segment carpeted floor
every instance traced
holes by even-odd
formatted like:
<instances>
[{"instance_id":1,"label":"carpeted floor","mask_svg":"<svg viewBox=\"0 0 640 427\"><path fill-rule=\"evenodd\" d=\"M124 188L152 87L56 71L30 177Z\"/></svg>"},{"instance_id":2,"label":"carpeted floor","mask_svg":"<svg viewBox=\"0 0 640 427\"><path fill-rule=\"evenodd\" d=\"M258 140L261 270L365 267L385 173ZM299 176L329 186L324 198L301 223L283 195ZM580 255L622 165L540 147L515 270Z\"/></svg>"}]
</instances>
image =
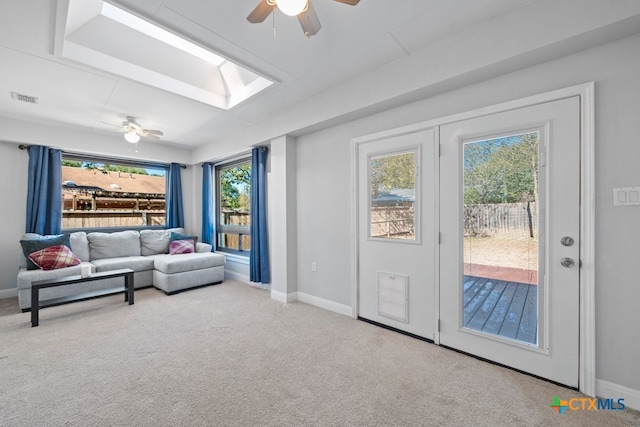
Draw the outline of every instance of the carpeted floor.
<instances>
[{"instance_id":1,"label":"carpeted floor","mask_svg":"<svg viewBox=\"0 0 640 427\"><path fill-rule=\"evenodd\" d=\"M268 292L230 280L218 285L167 296L153 288L136 291L136 305L127 306L120 295L44 309L40 313L40 327L30 328L29 314L19 312L16 299L0 300L0 426L355 426L621 426L640 425L639 411L566 411L561 415L549 407L555 395L565 400L582 394L436 346L302 303L284 305L271 300Z\"/></svg>"}]
</instances>

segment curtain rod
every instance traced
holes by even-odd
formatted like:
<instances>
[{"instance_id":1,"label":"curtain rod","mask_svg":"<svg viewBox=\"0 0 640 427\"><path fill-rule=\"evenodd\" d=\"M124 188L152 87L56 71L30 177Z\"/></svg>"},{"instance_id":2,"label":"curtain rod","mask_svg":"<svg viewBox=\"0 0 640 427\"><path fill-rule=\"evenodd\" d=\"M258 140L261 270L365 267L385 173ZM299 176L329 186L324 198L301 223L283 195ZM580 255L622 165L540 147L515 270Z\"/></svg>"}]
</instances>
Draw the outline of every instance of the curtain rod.
<instances>
[{"instance_id":1,"label":"curtain rod","mask_svg":"<svg viewBox=\"0 0 640 427\"><path fill-rule=\"evenodd\" d=\"M62 151L63 156L70 158L85 159L95 159L101 161L121 162L126 164L153 167L168 168L170 164L163 163L159 163L143 161L139 161L124 159L106 157L65 151ZM29 148L29 145L21 144L17 146L21 150L25 150ZM186 165L180 164L181 169L185 169L188 167Z\"/></svg>"}]
</instances>

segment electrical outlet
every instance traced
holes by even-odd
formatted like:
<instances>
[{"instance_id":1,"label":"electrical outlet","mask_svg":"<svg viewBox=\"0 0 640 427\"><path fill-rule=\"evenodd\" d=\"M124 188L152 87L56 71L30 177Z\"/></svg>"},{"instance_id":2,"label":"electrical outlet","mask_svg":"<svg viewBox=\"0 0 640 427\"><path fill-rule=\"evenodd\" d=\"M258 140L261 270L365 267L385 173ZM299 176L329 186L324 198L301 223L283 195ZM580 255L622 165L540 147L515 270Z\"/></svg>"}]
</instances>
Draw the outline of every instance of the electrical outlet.
<instances>
[{"instance_id":1,"label":"electrical outlet","mask_svg":"<svg viewBox=\"0 0 640 427\"><path fill-rule=\"evenodd\" d=\"M316 272L317 270L317 265L315 261L314 260L311 264L311 270L312 272Z\"/></svg>"}]
</instances>

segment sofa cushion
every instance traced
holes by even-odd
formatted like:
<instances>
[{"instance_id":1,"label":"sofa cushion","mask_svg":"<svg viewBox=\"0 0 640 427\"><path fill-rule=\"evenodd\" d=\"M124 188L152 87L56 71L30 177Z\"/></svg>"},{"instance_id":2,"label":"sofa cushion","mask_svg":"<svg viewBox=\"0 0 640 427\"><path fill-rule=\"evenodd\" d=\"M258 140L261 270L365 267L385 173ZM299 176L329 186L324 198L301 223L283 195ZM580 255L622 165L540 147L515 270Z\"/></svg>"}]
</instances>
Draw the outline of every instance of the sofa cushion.
<instances>
[{"instance_id":1,"label":"sofa cushion","mask_svg":"<svg viewBox=\"0 0 640 427\"><path fill-rule=\"evenodd\" d=\"M81 260L73 254L69 247L62 245L57 245L55 246L51 246L29 254L29 260L31 261L37 266L43 270L54 270L81 264Z\"/></svg>"},{"instance_id":2,"label":"sofa cushion","mask_svg":"<svg viewBox=\"0 0 640 427\"><path fill-rule=\"evenodd\" d=\"M174 228L173 229L159 230L141 230L140 235L141 255L145 256L159 254L167 254L169 251L170 239L172 232L180 233L184 233L184 228Z\"/></svg>"},{"instance_id":3,"label":"sofa cushion","mask_svg":"<svg viewBox=\"0 0 640 427\"><path fill-rule=\"evenodd\" d=\"M138 256L131 256L127 257L108 258L97 260L91 262L96 268L96 272L101 272L119 269L128 268L132 269L134 272L150 270L154 268L154 260L148 257Z\"/></svg>"},{"instance_id":4,"label":"sofa cushion","mask_svg":"<svg viewBox=\"0 0 640 427\"><path fill-rule=\"evenodd\" d=\"M201 269L220 266L224 266L225 262L224 255L216 253L193 253L189 254L170 255L168 254L150 256L153 260L154 269L166 274L172 274Z\"/></svg>"},{"instance_id":5,"label":"sofa cushion","mask_svg":"<svg viewBox=\"0 0 640 427\"><path fill-rule=\"evenodd\" d=\"M24 237L20 241L24 255L27 260L26 266L28 270L35 270L40 268L36 265L28 258L30 254L48 247L60 245L64 245L70 247L69 235L53 235L43 236L36 234L30 233L23 236Z\"/></svg>"},{"instance_id":6,"label":"sofa cushion","mask_svg":"<svg viewBox=\"0 0 640 427\"><path fill-rule=\"evenodd\" d=\"M89 241L90 257L90 261L99 260L107 258L114 258L130 256L141 256L139 232L132 230L123 231L111 233L93 232L86 234Z\"/></svg>"},{"instance_id":7,"label":"sofa cushion","mask_svg":"<svg viewBox=\"0 0 640 427\"><path fill-rule=\"evenodd\" d=\"M196 242L195 248L195 252L204 253L212 252L212 245L207 243L200 242Z\"/></svg>"},{"instance_id":8,"label":"sofa cushion","mask_svg":"<svg viewBox=\"0 0 640 427\"><path fill-rule=\"evenodd\" d=\"M70 248L74 255L78 257L81 261L86 262L90 261L89 243L86 232L81 231L69 234L70 242Z\"/></svg>"},{"instance_id":9,"label":"sofa cushion","mask_svg":"<svg viewBox=\"0 0 640 427\"><path fill-rule=\"evenodd\" d=\"M170 255L182 254L186 254L195 252L195 241L192 239L187 239L183 240L175 240L170 243L169 252Z\"/></svg>"},{"instance_id":10,"label":"sofa cushion","mask_svg":"<svg viewBox=\"0 0 640 427\"><path fill-rule=\"evenodd\" d=\"M90 263L83 263L78 265L61 269L44 271L40 269L34 270L28 270L25 268L20 268L17 277L17 289L30 289L32 282L43 280L54 279L81 274L81 265L86 265Z\"/></svg>"}]
</instances>

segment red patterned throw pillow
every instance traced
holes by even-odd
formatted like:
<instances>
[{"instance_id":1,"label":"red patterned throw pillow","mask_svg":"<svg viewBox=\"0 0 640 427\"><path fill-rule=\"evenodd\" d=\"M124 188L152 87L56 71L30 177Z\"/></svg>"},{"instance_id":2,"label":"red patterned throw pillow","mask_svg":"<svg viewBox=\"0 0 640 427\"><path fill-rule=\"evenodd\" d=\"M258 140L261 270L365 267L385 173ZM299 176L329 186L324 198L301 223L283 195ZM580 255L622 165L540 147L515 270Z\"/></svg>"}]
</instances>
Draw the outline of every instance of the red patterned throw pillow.
<instances>
[{"instance_id":1,"label":"red patterned throw pillow","mask_svg":"<svg viewBox=\"0 0 640 427\"><path fill-rule=\"evenodd\" d=\"M53 270L77 265L81 264L81 260L74 255L70 249L70 248L64 245L57 245L48 247L32 253L28 257L34 264L43 270Z\"/></svg>"},{"instance_id":2,"label":"red patterned throw pillow","mask_svg":"<svg viewBox=\"0 0 640 427\"><path fill-rule=\"evenodd\" d=\"M169 254L173 255L178 254L183 254L194 253L195 247L195 241L192 239L187 239L183 240L175 240L170 243L169 250Z\"/></svg>"}]
</instances>

